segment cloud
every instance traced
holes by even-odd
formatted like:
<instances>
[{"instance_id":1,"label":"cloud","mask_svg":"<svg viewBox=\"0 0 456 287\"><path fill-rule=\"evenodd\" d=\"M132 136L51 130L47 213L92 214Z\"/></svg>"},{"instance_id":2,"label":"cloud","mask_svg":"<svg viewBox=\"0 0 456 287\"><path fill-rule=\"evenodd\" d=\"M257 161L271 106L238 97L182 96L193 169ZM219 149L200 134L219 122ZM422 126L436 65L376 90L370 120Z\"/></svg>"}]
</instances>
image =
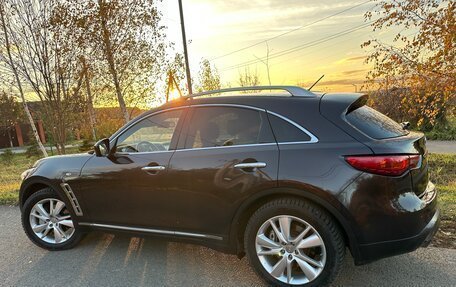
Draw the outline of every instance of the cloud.
<instances>
[{"instance_id":1,"label":"cloud","mask_svg":"<svg viewBox=\"0 0 456 287\"><path fill-rule=\"evenodd\" d=\"M342 74L348 76L362 73L368 71L365 69L356 69L358 70L353 70L343 71Z\"/></svg>"},{"instance_id":2,"label":"cloud","mask_svg":"<svg viewBox=\"0 0 456 287\"><path fill-rule=\"evenodd\" d=\"M336 85L343 85L362 84L365 82L361 79L341 79L339 80L322 81L321 84L322 85L329 85L327 86Z\"/></svg>"},{"instance_id":3,"label":"cloud","mask_svg":"<svg viewBox=\"0 0 456 287\"><path fill-rule=\"evenodd\" d=\"M356 56L347 58L343 58L335 62L335 64L345 64L343 63L358 61L366 59L367 56L363 55L359 55L361 56Z\"/></svg>"},{"instance_id":4,"label":"cloud","mask_svg":"<svg viewBox=\"0 0 456 287\"><path fill-rule=\"evenodd\" d=\"M357 57L352 57L347 59L347 61L352 61L363 60L367 58L367 56L355 56Z\"/></svg>"}]
</instances>

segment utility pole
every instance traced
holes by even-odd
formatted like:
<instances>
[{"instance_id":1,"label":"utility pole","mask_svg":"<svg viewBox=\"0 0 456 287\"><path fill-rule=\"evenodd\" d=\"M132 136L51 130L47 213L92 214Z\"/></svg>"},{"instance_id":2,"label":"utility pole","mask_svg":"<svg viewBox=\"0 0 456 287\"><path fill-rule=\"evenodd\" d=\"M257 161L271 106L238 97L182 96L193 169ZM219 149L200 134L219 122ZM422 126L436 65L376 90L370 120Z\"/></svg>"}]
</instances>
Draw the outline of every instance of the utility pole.
<instances>
[{"instance_id":1,"label":"utility pole","mask_svg":"<svg viewBox=\"0 0 456 287\"><path fill-rule=\"evenodd\" d=\"M182 35L183 44L185 61L186 69L186 74L188 90L189 95L193 94L192 93L192 84L190 72L189 64L187 47L187 43L185 31L184 17L183 14L182 0L178 0L179 4L180 15L180 19Z\"/></svg>"}]
</instances>

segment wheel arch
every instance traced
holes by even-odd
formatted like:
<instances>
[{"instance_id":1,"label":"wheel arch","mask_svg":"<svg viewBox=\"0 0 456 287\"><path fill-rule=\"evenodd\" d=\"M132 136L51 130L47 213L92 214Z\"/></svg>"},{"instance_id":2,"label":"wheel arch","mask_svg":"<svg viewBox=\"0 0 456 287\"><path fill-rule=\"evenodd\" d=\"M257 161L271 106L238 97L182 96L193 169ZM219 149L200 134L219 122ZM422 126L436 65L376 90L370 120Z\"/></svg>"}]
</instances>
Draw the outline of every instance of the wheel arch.
<instances>
[{"instance_id":1,"label":"wheel arch","mask_svg":"<svg viewBox=\"0 0 456 287\"><path fill-rule=\"evenodd\" d=\"M50 180L44 177L38 176L32 176L34 177L27 178L21 185L19 196L19 206L22 211L22 209L24 204L29 197L36 192L44 188L52 188L65 203L73 213L71 206L68 201L68 198L65 196L60 188Z\"/></svg>"},{"instance_id":2,"label":"wheel arch","mask_svg":"<svg viewBox=\"0 0 456 287\"><path fill-rule=\"evenodd\" d=\"M234 217L231 225L229 238L230 244L234 249L236 254L240 257L244 256L244 248L243 237L248 221L251 216L259 207L272 200L285 197L292 197L309 201L327 211L335 220L339 226L345 241L355 259L359 257L359 253L358 244L349 222L345 219L343 214L339 211L337 207L328 202L328 201L317 195L308 191L294 188L285 188L281 187L263 191L251 196L241 204Z\"/></svg>"}]
</instances>

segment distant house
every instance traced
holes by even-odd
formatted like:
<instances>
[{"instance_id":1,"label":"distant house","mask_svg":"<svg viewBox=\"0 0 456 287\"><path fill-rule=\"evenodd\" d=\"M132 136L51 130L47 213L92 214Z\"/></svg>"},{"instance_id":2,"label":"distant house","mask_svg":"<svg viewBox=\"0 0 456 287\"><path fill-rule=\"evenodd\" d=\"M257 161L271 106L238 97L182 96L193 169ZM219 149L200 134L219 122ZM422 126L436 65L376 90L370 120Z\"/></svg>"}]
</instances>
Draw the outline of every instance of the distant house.
<instances>
[{"instance_id":1,"label":"distant house","mask_svg":"<svg viewBox=\"0 0 456 287\"><path fill-rule=\"evenodd\" d=\"M30 124L26 123L18 123L13 126L7 127L0 127L0 148L18 147L26 145L33 141ZM38 120L35 124L42 143L46 143L45 133L42 121Z\"/></svg>"},{"instance_id":2,"label":"distant house","mask_svg":"<svg viewBox=\"0 0 456 287\"><path fill-rule=\"evenodd\" d=\"M27 119L22 119L24 121L18 122L11 126L0 126L0 148L20 147L29 144L34 141L32 132L31 131L31 127ZM40 102L29 102L28 105L35 119L35 126L41 139L42 143L46 143L46 138L43 123L41 119L36 120L38 113L33 113L33 111L39 110Z\"/></svg>"}]
</instances>

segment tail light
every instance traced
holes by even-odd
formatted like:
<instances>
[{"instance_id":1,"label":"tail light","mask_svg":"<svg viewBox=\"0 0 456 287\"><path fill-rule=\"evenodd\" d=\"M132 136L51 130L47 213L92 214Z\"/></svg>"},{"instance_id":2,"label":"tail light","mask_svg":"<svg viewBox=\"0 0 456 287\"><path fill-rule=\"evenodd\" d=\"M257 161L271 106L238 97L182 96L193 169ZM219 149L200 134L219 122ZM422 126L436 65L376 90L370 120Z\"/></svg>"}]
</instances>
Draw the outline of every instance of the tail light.
<instances>
[{"instance_id":1,"label":"tail light","mask_svg":"<svg viewBox=\"0 0 456 287\"><path fill-rule=\"evenodd\" d=\"M356 169L374 174L384 175L391 176L399 176L403 174L407 171L411 169L418 168L420 164L421 160L421 155L379 155L377 156L346 156L345 159L350 165Z\"/></svg>"}]
</instances>

